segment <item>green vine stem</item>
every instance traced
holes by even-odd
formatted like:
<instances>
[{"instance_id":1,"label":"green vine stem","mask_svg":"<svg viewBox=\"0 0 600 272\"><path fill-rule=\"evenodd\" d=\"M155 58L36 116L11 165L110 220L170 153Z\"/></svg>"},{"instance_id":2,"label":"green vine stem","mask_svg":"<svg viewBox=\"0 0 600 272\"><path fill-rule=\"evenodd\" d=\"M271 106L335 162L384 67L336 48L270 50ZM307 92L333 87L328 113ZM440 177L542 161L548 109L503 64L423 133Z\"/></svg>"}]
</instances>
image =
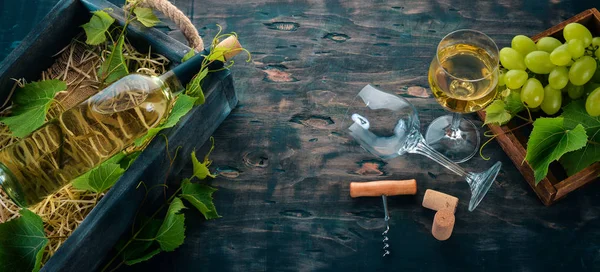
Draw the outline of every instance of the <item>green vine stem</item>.
<instances>
[{"instance_id":1,"label":"green vine stem","mask_svg":"<svg viewBox=\"0 0 600 272\"><path fill-rule=\"evenodd\" d=\"M506 130L503 129L503 133L499 134L491 134L487 133L492 131L490 130L484 132L484 136L487 137L491 137L486 142L481 145L479 152L481 158L485 160L490 160L490 157L486 157L483 155L483 151L484 147L497 137L501 135L505 135L507 133L512 132L526 126L533 124L534 121L531 114L530 110L526 107L525 108L528 114L528 118L523 117L517 114L515 116L525 121L526 123L520 125L510 129Z\"/></svg>"}]
</instances>

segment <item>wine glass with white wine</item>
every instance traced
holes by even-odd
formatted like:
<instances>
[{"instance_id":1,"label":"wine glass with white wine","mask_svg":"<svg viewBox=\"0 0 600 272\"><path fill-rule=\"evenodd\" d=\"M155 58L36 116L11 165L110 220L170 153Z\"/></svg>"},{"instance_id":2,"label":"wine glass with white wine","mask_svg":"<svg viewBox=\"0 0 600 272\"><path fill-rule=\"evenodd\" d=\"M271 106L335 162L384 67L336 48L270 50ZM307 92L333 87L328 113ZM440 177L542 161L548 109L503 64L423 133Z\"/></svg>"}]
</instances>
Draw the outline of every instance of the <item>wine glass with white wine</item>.
<instances>
[{"instance_id":1,"label":"wine glass with white wine","mask_svg":"<svg viewBox=\"0 0 600 272\"><path fill-rule=\"evenodd\" d=\"M426 142L434 149L453 161L458 163L467 161L475 155L480 143L480 137L478 129L472 122L461 117L461 113L469 113L481 110L487 106L495 98L499 73L499 53L495 42L488 36L481 32L467 29L454 31L445 36L438 45L436 55L430 66L428 77L431 90L437 102L452 113L435 119L428 127L425 137Z\"/></svg>"}]
</instances>

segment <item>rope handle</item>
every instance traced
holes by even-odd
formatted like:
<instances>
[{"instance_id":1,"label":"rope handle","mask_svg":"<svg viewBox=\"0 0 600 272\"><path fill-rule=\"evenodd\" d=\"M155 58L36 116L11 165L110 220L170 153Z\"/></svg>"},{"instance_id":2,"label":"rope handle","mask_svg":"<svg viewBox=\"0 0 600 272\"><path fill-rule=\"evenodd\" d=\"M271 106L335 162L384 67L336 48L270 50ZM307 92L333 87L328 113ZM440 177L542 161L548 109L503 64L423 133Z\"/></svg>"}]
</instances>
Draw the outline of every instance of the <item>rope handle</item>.
<instances>
[{"instance_id":1,"label":"rope handle","mask_svg":"<svg viewBox=\"0 0 600 272\"><path fill-rule=\"evenodd\" d=\"M196 28L188 17L180 10L174 5L167 0L141 0L138 5L144 7L149 7L162 13L175 23L182 32L189 44L196 52L200 52L204 49L204 45L203 41L198 32ZM124 7L125 11L131 8L131 2Z\"/></svg>"}]
</instances>

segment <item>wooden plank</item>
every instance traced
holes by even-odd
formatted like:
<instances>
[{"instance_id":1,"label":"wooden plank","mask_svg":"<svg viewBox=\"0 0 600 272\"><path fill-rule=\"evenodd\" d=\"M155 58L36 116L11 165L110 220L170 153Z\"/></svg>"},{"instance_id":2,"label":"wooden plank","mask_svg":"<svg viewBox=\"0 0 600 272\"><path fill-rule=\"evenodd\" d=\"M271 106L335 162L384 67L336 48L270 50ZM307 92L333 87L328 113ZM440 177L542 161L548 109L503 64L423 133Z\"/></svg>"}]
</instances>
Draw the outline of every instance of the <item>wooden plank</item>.
<instances>
[{"instance_id":1,"label":"wooden plank","mask_svg":"<svg viewBox=\"0 0 600 272\"><path fill-rule=\"evenodd\" d=\"M466 212L470 193L464 181L423 157L410 155L387 161L375 159L337 130L344 114L339 112L365 84L370 83L408 98L420 111L422 132L434 118L446 113L429 94L426 74L438 41L450 31L462 28L474 28L490 35L500 47L507 46L515 34L533 35L595 5L593 1L449 1L286 1L264 0L231 2L208 0L192 4L186 0L171 0L187 14L193 14L193 21L206 40L216 35L216 23L238 33L243 45L253 52L253 62L245 63L240 57L232 70L241 103L215 132L216 145L211 157L214 161L211 170L219 172L218 178L206 182L219 189L213 197L221 219L206 221L190 208L186 212L186 243L174 252L161 253L149 261L132 267L122 266L121 271L475 271L495 270L540 271L570 270L595 271L599 269L597 242L600 238L600 182L592 183L550 207L543 206L515 166L495 140L483 150L490 162L477 157L461 165L470 171L483 171L497 159L503 163L502 171L487 196L474 212ZM418 190L415 197L389 197L391 230L389 234L392 258L381 258L381 232L384 227L381 200L377 198L350 199L348 182L378 179L417 178ZM429 234L434 213L420 206L424 191L429 187L460 198L453 236L447 242L438 242ZM174 37L183 38L171 22L160 16L162 29ZM188 164L176 179L191 174ZM467 114L479 127L482 122Z\"/></svg>"},{"instance_id":2,"label":"wooden plank","mask_svg":"<svg viewBox=\"0 0 600 272\"><path fill-rule=\"evenodd\" d=\"M594 163L577 173L567 178L555 185L557 192L554 201L558 200L564 197L571 192L584 186L594 181L597 181L600 174L600 163Z\"/></svg>"},{"instance_id":3,"label":"wooden plank","mask_svg":"<svg viewBox=\"0 0 600 272\"><path fill-rule=\"evenodd\" d=\"M195 3L193 21L207 40L216 33L215 22L239 34L242 42L253 54L253 63L247 64L237 60L232 70L240 97L240 105L215 133L214 169L221 174L209 184L220 189L215 194L215 204L222 219L205 221L192 211L185 213L188 223L186 243L174 252L161 254L148 262L121 270L206 271L438 271L453 270L468 271L495 270L551 271L561 267L578 270L596 270L596 259L600 200L597 196L599 185L595 183L549 208L542 205L510 159L495 140L483 151L492 161L477 157L461 165L472 171L482 171L499 159L503 164L501 174L480 206L472 214L465 210L471 193L464 181L426 158L411 154L387 161L374 158L350 140L341 128L344 108L364 85L371 83L408 98L418 108L423 132L432 119L445 113L429 94L426 74L439 40L450 31L461 28L474 28L489 34L503 48L515 34L533 35L589 7L580 2L566 1L559 3L524 1L475 2L471 1L399 1L395 2L349 1L327 2L319 1L295 2L264 0L230 3L209 0ZM390 242L393 258L381 258L381 232L384 228L381 198L350 199L348 186L351 181L416 178L418 185L417 197L390 197L391 221ZM424 191L430 187L460 198L454 235L447 242L437 242L430 234L433 213L420 206ZM192 5L184 0L173 0L187 15ZM168 20L164 20L173 38L181 35ZM185 168L182 178L191 170Z\"/></svg>"}]
</instances>

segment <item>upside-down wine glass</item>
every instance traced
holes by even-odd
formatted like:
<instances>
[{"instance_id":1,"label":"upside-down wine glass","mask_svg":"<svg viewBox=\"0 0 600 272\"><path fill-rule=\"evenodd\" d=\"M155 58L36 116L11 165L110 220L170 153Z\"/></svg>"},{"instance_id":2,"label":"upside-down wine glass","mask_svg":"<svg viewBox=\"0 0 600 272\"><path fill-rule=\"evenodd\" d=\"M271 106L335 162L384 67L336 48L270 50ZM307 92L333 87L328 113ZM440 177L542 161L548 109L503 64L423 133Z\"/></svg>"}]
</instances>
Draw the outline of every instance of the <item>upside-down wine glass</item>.
<instances>
[{"instance_id":1,"label":"upside-down wine glass","mask_svg":"<svg viewBox=\"0 0 600 272\"><path fill-rule=\"evenodd\" d=\"M460 163L468 160L475 155L480 144L480 137L478 129L472 122L461 117L461 113L469 113L481 110L491 103L495 97L498 78L499 55L497 46L491 38L481 32L467 29L454 31L445 36L438 45L436 55L430 66L428 77L430 87L437 102L452 113L435 119L429 126L425 135L426 142L434 149L455 162Z\"/></svg>"},{"instance_id":2,"label":"upside-down wine glass","mask_svg":"<svg viewBox=\"0 0 600 272\"><path fill-rule=\"evenodd\" d=\"M370 85L363 88L352 102L342 125L342 129L348 129L350 134L364 149L377 156L384 159L390 159L408 153L414 153L423 155L433 160L460 176L466 179L471 189L471 198L468 209L472 212L484 197L497 175L501 167L501 162L496 163L486 171L478 173L468 172L458 165L427 145L419 130L420 125L416 108L404 98L381 91Z\"/></svg>"}]
</instances>

